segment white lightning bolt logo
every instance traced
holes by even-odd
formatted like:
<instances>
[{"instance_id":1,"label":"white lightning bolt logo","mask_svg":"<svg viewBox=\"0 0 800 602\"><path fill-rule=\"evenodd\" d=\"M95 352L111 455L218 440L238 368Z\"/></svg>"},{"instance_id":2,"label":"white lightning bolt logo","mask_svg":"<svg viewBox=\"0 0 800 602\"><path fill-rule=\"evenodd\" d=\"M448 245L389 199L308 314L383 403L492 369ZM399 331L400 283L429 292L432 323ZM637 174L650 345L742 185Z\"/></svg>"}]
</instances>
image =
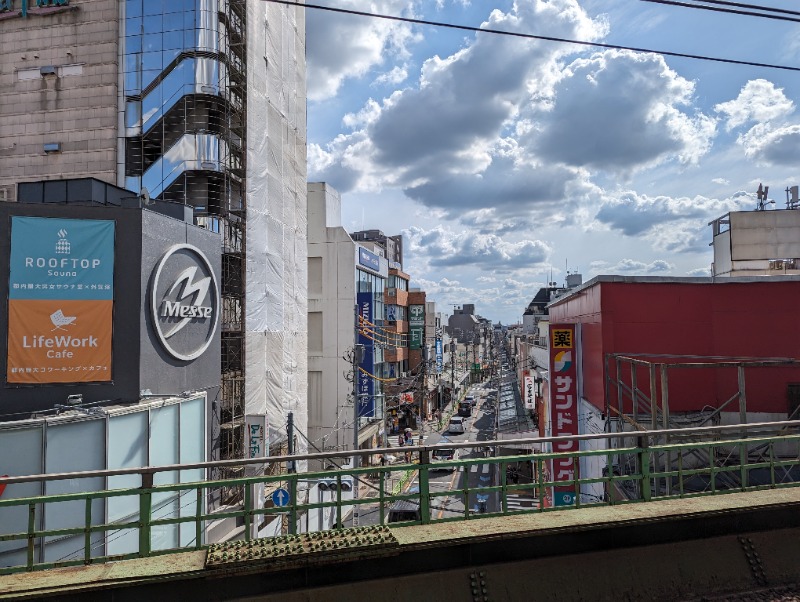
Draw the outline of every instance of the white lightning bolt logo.
<instances>
[{"instance_id":1,"label":"white lightning bolt logo","mask_svg":"<svg viewBox=\"0 0 800 602\"><path fill-rule=\"evenodd\" d=\"M179 295L176 300L179 301L189 298L194 295L191 305L199 308L205 300L211 283L211 277L205 277L194 283L194 278L197 271L197 266L192 266L181 272L165 297L172 294L180 285L183 285ZM164 338L169 338L186 326L193 318L189 316L184 318L179 322L170 330L164 334Z\"/></svg>"}]
</instances>

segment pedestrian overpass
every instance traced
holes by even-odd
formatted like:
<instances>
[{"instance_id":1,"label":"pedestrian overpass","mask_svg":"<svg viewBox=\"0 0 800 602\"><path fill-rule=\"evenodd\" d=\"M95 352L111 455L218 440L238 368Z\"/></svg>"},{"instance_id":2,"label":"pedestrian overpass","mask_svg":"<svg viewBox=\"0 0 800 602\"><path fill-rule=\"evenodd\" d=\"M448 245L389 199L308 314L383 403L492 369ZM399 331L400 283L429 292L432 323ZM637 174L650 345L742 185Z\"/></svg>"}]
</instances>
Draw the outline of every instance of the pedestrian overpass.
<instances>
[{"instance_id":1,"label":"pedestrian overpass","mask_svg":"<svg viewBox=\"0 0 800 602\"><path fill-rule=\"evenodd\" d=\"M141 486L0 500L1 550L17 549L17 564L0 569L0 598L108 600L174 599L345 600L379 597L383 600L462 600L697 599L721 593L797 587L800 582L800 483L799 421L718 427L578 436L605 447L566 454L538 453L525 456L482 456L453 462L453 469L466 469L476 463L495 465L497 480L479 488L441 491L430 489L430 446L415 447L419 464L286 474L160 485L160 474L217 466L221 463L1 479L7 483L72 479L76 484L138 473ZM349 509L378 504L379 525L297 534L303 513L326 507L344 522ZM578 468L582 457L604 456L608 470L583 476L576 469L570 483L549 481L548 463L569 455ZM490 495L497 501L488 513L475 513L467 502L459 516L443 516L431 511L440 497ZM243 522L242 540L211 544L204 540L210 523L224 516ZM221 513L208 510L205 496L219 487L242 487L242 506ZM411 500L420 506L418 521L386 525L386 509L397 500ZM378 496L343 500L343 482L354 475L377 482ZM95 514L98 500L135 500L136 511L109 522L107 513ZM321 502L298 498L309 479L327 479L336 494ZM522 459L535 466L531 483L507 483L505 467ZM287 526L278 537L252 538L252 524L270 517ZM571 487L577 503L562 507L547 504L548 489ZM529 490L539 502L533 508L508 508L509 491ZM75 554L65 560L48 557L48 544L57 539L77 544ZM286 492L285 505L261 506L256 486ZM72 509L73 523L53 525L44 519L50 506ZM124 533L134 545L122 554L110 554L108 541ZM394 472L415 477L418 487L386 487ZM609 495L585 499L581 490L601 482ZM12 511L27 517L10 533L2 518ZM178 545L164 546L162 534L176 528ZM175 512L163 512L169 499L183 500ZM332 455L316 454L295 459L315 461ZM266 458L259 462L285 462L287 458Z\"/></svg>"}]
</instances>

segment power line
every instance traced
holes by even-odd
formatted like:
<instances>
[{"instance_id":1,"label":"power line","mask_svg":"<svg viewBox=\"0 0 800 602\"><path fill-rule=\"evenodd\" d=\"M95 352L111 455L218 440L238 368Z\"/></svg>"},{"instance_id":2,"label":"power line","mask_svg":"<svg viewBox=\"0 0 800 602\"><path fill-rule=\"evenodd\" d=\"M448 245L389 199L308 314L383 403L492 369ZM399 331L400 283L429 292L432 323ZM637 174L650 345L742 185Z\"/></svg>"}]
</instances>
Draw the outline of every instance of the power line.
<instances>
[{"instance_id":1,"label":"power line","mask_svg":"<svg viewBox=\"0 0 800 602\"><path fill-rule=\"evenodd\" d=\"M419 25L425 25L481 33L510 36L519 38L572 44L589 47L616 50L623 50L645 54L651 54L745 66L784 70L798 72L800 68L791 66L740 60L643 48L577 40L492 29L441 22L359 11L311 4L301 4L294 0L262 0L272 3L344 14L396 21Z\"/></svg>"},{"instance_id":2,"label":"power line","mask_svg":"<svg viewBox=\"0 0 800 602\"><path fill-rule=\"evenodd\" d=\"M727 0L698 0L701 2L708 4L714 4L740 7L747 8L754 8L758 10L796 15L800 15L800 11L786 9L767 7L759 5L740 3Z\"/></svg>"},{"instance_id":3,"label":"power line","mask_svg":"<svg viewBox=\"0 0 800 602\"><path fill-rule=\"evenodd\" d=\"M642 0L640 1L704 10L747 16L752 16L792 22L800 22L799 18L788 17L783 15L791 15L800 16L800 11L767 7L756 5L733 2L729 2L725 0L698 0L704 4L698 4L693 2L682 2L675 0ZM720 5L720 6L706 6L705 4ZM723 8L721 6L728 7L738 7L736 8ZM751 10L737 10L739 9L753 9Z\"/></svg>"}]
</instances>

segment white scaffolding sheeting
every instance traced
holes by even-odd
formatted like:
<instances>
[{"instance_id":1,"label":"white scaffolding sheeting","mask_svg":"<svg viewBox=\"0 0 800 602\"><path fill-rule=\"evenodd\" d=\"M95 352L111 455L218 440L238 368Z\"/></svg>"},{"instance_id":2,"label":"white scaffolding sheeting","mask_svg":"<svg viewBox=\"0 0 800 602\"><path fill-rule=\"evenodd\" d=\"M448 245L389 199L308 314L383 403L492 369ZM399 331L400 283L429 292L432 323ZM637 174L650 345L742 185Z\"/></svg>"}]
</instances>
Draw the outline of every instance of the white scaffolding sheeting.
<instances>
[{"instance_id":1,"label":"white scaffolding sheeting","mask_svg":"<svg viewBox=\"0 0 800 602\"><path fill-rule=\"evenodd\" d=\"M305 9L248 0L248 76L246 284L245 351L246 364L245 405L247 414L266 413L269 418L271 443L285 439L288 413L293 412L295 428L307 434L307 217L305 83ZM305 453L307 449L304 437L297 437L297 453Z\"/></svg>"}]
</instances>

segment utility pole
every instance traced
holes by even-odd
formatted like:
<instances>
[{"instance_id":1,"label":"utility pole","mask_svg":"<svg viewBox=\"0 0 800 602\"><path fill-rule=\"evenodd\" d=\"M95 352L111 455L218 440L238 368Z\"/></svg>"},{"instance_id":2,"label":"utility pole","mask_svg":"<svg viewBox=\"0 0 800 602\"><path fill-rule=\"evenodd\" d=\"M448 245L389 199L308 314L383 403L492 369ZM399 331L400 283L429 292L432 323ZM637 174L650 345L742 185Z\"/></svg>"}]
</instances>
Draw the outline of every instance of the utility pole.
<instances>
[{"instance_id":1,"label":"utility pole","mask_svg":"<svg viewBox=\"0 0 800 602\"><path fill-rule=\"evenodd\" d=\"M455 353L456 345L455 341L451 339L450 346L451 372L451 402L453 403L453 407L455 410L455 382L454 377L455 369L454 371L455 361Z\"/></svg>"},{"instance_id":2,"label":"utility pole","mask_svg":"<svg viewBox=\"0 0 800 602\"><path fill-rule=\"evenodd\" d=\"M359 366L362 361L365 350L363 345L355 344L353 354L353 395L354 399L353 408L353 449L355 453L359 448L359 397L358 391L359 371ZM358 468L359 462L359 457L354 454L353 459L353 468Z\"/></svg>"},{"instance_id":3,"label":"utility pole","mask_svg":"<svg viewBox=\"0 0 800 602\"><path fill-rule=\"evenodd\" d=\"M427 348L426 344L422 344L422 366L420 386L420 410L419 414L420 418L420 443L422 443L424 428L424 424L427 414Z\"/></svg>"},{"instance_id":4,"label":"utility pole","mask_svg":"<svg viewBox=\"0 0 800 602\"><path fill-rule=\"evenodd\" d=\"M293 412L289 412L287 421L288 455L291 456L294 454L294 423ZM295 464L293 460L289 460L287 463L287 473L295 473Z\"/></svg>"}]
</instances>

